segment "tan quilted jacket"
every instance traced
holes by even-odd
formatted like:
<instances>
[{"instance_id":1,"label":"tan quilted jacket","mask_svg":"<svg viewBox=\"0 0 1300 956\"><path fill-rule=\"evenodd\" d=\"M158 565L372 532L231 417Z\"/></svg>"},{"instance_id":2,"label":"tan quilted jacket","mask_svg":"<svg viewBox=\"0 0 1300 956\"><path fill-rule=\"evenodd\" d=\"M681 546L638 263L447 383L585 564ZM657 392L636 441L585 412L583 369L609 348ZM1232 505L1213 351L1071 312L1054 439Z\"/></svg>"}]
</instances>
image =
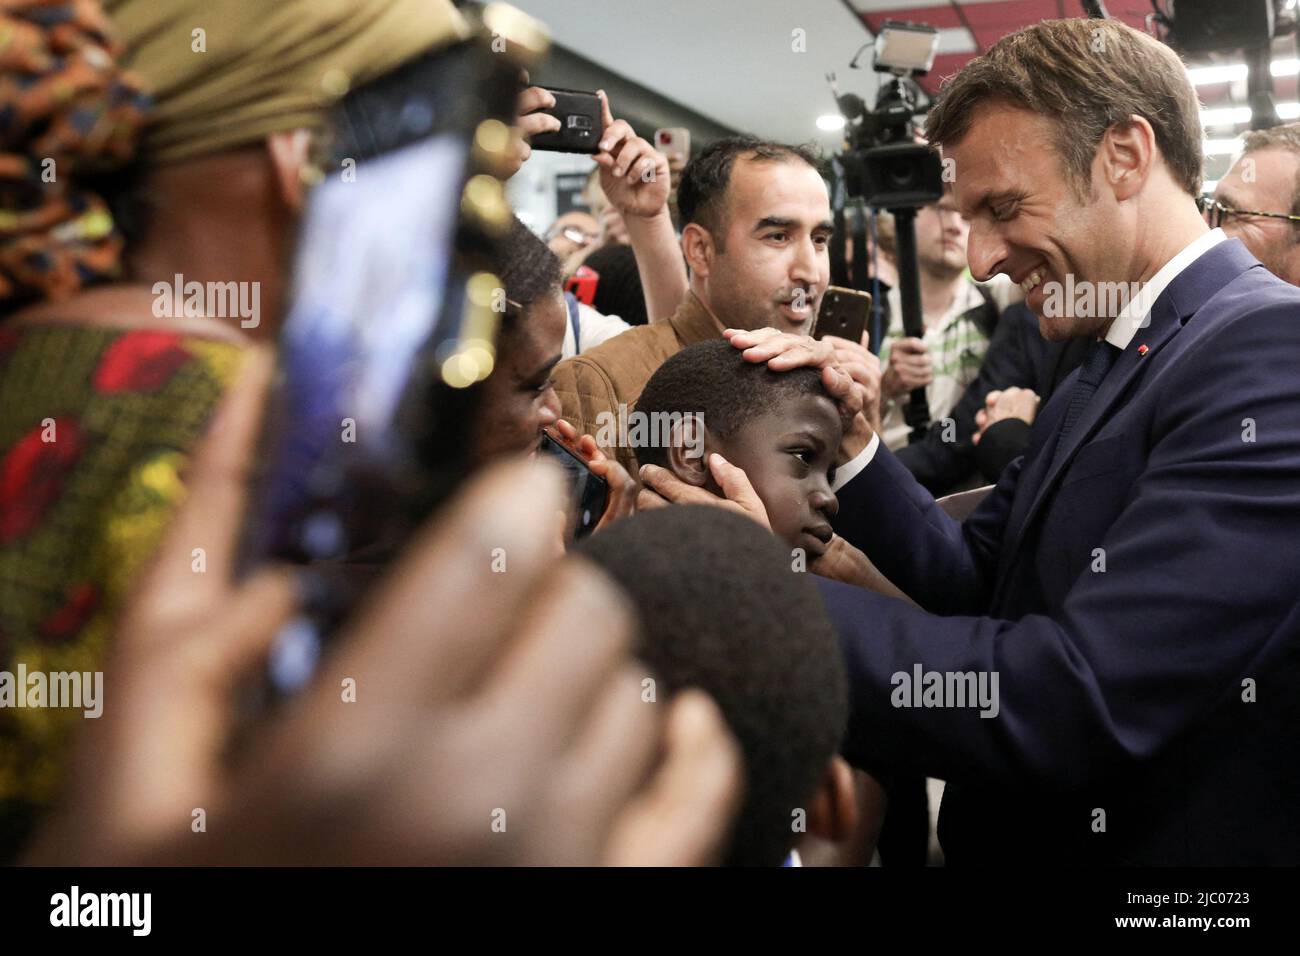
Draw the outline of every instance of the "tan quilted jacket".
<instances>
[{"instance_id":1,"label":"tan quilted jacket","mask_svg":"<svg viewBox=\"0 0 1300 956\"><path fill-rule=\"evenodd\" d=\"M554 387L562 405L563 416L583 434L592 434L607 452L612 448L617 459L635 479L638 468L633 450L617 444L619 405L624 404L630 413L648 380L663 362L689 345L721 337L723 326L691 291L673 315L662 321L630 329L589 350L559 364L554 373Z\"/></svg>"}]
</instances>

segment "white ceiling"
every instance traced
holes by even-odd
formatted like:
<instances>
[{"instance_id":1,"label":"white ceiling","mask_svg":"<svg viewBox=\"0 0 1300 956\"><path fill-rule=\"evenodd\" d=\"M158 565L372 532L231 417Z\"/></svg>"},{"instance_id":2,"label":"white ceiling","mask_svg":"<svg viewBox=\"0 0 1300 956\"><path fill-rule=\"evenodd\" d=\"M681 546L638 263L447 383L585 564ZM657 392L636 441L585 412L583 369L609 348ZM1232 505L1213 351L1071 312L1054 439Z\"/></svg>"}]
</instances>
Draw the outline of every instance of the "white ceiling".
<instances>
[{"instance_id":1,"label":"white ceiling","mask_svg":"<svg viewBox=\"0 0 1300 956\"><path fill-rule=\"evenodd\" d=\"M838 146L839 134L817 130L817 116L837 112L824 74L836 71L841 92L856 92L871 102L877 88L868 53L862 58L869 68L850 70L847 64L871 35L840 0L512 0L514 4L547 23L555 41L604 67L737 130L788 142L818 141L829 147ZM796 30L803 30L804 52L794 52ZM858 0L858 7L869 9L873 4Z\"/></svg>"}]
</instances>

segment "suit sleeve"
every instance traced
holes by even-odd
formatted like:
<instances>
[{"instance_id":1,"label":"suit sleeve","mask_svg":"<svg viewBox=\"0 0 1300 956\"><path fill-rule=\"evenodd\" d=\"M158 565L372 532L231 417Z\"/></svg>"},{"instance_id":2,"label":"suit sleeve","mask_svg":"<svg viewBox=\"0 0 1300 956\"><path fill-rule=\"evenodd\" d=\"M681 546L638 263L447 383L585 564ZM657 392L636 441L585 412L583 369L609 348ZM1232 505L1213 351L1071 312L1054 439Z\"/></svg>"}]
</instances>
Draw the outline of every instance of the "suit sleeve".
<instances>
[{"instance_id":1,"label":"suit sleeve","mask_svg":"<svg viewBox=\"0 0 1300 956\"><path fill-rule=\"evenodd\" d=\"M922 607L939 614L980 613L987 607L997 564L997 554L1020 468L1009 469L995 488L964 523L947 516L934 499L882 443L869 465L837 492L839 510L832 523L837 534L865 553L885 576Z\"/></svg>"},{"instance_id":2,"label":"suit sleeve","mask_svg":"<svg viewBox=\"0 0 1300 956\"><path fill-rule=\"evenodd\" d=\"M1032 615L1013 622L978 616L941 617L834 582L818 581L847 658L854 711L845 751L857 763L893 763L942 777L964 776L1004 784L1029 781L1051 787L1076 787L1161 752L1214 707L1241 693L1243 679L1255 676L1264 687L1271 673L1294 656L1300 569L1293 552L1300 533L1300 338L1294 331L1295 316L1279 308L1259 312L1200 343L1167 373L1156 397L1146 470L1125 494L1129 503L1099 542L1107 558L1106 573L1084 573L1069 591L1058 619ZM983 718L974 708L891 706L894 676L920 663L927 671L998 674L997 717Z\"/></svg>"}]
</instances>

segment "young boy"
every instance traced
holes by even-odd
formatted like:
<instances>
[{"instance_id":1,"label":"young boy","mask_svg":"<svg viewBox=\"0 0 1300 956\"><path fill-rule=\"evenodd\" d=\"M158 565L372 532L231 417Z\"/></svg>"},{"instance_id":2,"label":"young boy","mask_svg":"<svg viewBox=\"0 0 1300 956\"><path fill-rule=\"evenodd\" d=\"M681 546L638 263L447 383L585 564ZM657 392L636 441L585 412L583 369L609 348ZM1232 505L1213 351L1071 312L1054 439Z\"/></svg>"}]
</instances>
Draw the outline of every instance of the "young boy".
<instances>
[{"instance_id":1,"label":"young boy","mask_svg":"<svg viewBox=\"0 0 1300 956\"><path fill-rule=\"evenodd\" d=\"M824 554L833 536L830 521L839 506L831 488L842 427L835 404L825 392L817 369L802 368L776 374L763 365L747 362L727 341L711 341L689 346L665 362L650 379L637 402L635 413L642 422L673 422L671 429L648 427L642 431L657 439L635 448L638 463L665 466L683 480L719 493L707 465L708 455L715 452L745 471L766 510L772 531L792 548L802 548L809 563Z\"/></svg>"},{"instance_id":2,"label":"young boy","mask_svg":"<svg viewBox=\"0 0 1300 956\"><path fill-rule=\"evenodd\" d=\"M578 550L613 576L630 598L640 623L637 657L647 665L657 703L686 687L700 687L713 697L740 744L746 765L745 798L724 859L730 865L777 866L810 836L840 843L856 831L857 806L851 771L837 753L848 716L846 676L838 642L810 576L792 571L785 550L754 522L720 508L683 506L637 513L588 538Z\"/></svg>"}]
</instances>

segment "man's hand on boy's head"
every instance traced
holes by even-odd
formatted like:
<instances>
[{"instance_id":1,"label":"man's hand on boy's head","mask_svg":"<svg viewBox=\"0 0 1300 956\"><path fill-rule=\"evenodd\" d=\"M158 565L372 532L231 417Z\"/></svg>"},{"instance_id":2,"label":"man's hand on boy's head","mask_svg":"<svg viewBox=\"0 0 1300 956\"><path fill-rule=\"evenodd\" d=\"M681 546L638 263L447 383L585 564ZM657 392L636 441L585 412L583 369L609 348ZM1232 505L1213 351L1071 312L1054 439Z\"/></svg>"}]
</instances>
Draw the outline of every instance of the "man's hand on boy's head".
<instances>
[{"instance_id":1,"label":"man's hand on boy's head","mask_svg":"<svg viewBox=\"0 0 1300 956\"><path fill-rule=\"evenodd\" d=\"M708 490L681 480L669 470L655 465L643 465L640 471L642 487L637 499L637 509L641 510L673 504L704 504L727 508L748 517L770 531L771 527L765 507L744 471L726 460L719 454L709 454L708 462L711 474L723 493L723 497L719 497Z\"/></svg>"},{"instance_id":2,"label":"man's hand on boy's head","mask_svg":"<svg viewBox=\"0 0 1300 956\"><path fill-rule=\"evenodd\" d=\"M840 462L847 461L863 450L875 425L870 417L862 421L864 409L869 417L874 413L878 420L879 362L868 350L847 340L830 337L821 340L767 328L752 331L728 329L723 334L733 346L743 350L744 359L753 362L766 362L770 370L781 372L801 367L821 368L822 383L831 399L836 403L841 418L842 432ZM856 368L860 381L841 363L841 354ZM873 394L877 399L864 406L864 400ZM864 426L868 428L865 439L858 441ZM845 452L854 449L853 453L845 457ZM843 344L837 350L836 342Z\"/></svg>"},{"instance_id":3,"label":"man's hand on boy's head","mask_svg":"<svg viewBox=\"0 0 1300 956\"><path fill-rule=\"evenodd\" d=\"M827 336L822 340L831 344L841 368L850 375L860 392L863 412L874 429L878 427L882 377L882 372L879 358L868 350L865 344L834 336ZM847 425L845 429L846 435L850 429Z\"/></svg>"}]
</instances>

